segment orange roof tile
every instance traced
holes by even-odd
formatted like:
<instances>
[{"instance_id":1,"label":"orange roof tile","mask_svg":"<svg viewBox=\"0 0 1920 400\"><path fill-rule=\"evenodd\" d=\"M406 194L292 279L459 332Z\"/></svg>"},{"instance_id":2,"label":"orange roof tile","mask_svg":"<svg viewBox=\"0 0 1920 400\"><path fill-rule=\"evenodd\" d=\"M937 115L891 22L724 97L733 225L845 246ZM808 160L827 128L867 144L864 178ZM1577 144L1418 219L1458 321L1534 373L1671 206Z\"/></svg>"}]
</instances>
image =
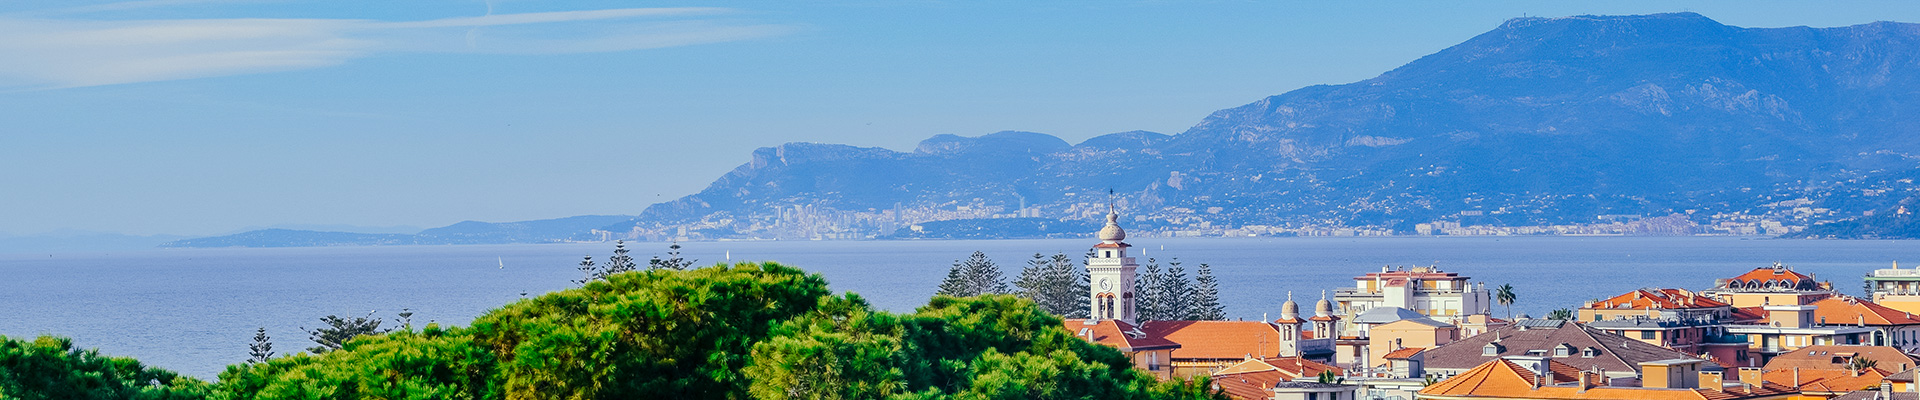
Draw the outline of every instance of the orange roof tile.
<instances>
[{"instance_id":1,"label":"orange roof tile","mask_svg":"<svg viewBox=\"0 0 1920 400\"><path fill-rule=\"evenodd\" d=\"M1276 371L1268 371L1264 372L1250 372L1227 375L1216 375L1212 381L1231 398L1247 400L1269 399L1272 395L1271 389L1275 383L1284 381L1288 379Z\"/></svg>"},{"instance_id":2,"label":"orange roof tile","mask_svg":"<svg viewBox=\"0 0 1920 400\"><path fill-rule=\"evenodd\" d=\"M1600 386L1584 389L1574 385L1563 385L1534 387L1535 375L1526 368L1505 359L1496 359L1418 391L1422 398L1449 399L1483 398L1570 400L1729 400L1777 396L1792 393L1779 386L1772 385L1746 390L1730 391L1699 389L1679 389ZM1563 363L1548 361L1556 383L1577 382L1577 376L1565 381L1564 373L1578 374L1582 373Z\"/></svg>"},{"instance_id":3,"label":"orange roof tile","mask_svg":"<svg viewBox=\"0 0 1920 400\"><path fill-rule=\"evenodd\" d=\"M1729 304L1682 289L1660 288L1662 289L1640 289L1594 303L1591 308L1596 309L1676 309L1725 307Z\"/></svg>"},{"instance_id":4,"label":"orange roof tile","mask_svg":"<svg viewBox=\"0 0 1920 400\"><path fill-rule=\"evenodd\" d=\"M1383 356L1388 359L1402 359L1414 356L1425 350L1423 347L1411 347L1407 348L1392 351Z\"/></svg>"},{"instance_id":5,"label":"orange roof tile","mask_svg":"<svg viewBox=\"0 0 1920 400\"><path fill-rule=\"evenodd\" d=\"M1271 323L1258 321L1153 321L1142 324L1142 328L1149 336L1166 339L1181 346L1172 353L1173 359L1239 359L1247 357L1269 357L1279 355L1280 333Z\"/></svg>"},{"instance_id":6,"label":"orange roof tile","mask_svg":"<svg viewBox=\"0 0 1920 400\"><path fill-rule=\"evenodd\" d=\"M1892 371L1903 371L1916 365L1916 359L1893 347L1879 346L1816 345L1806 347L1784 354L1779 355L1768 361L1764 368L1768 371L1783 371L1799 368L1803 372L1811 370L1844 370L1853 357L1864 357L1874 361L1877 368Z\"/></svg>"},{"instance_id":7,"label":"orange roof tile","mask_svg":"<svg viewBox=\"0 0 1920 400\"><path fill-rule=\"evenodd\" d=\"M1315 376L1330 370L1336 374L1344 374L1344 369L1334 366L1303 359L1298 357L1277 357L1261 359L1249 359L1212 373L1214 376L1266 371L1276 371L1290 379Z\"/></svg>"},{"instance_id":8,"label":"orange roof tile","mask_svg":"<svg viewBox=\"0 0 1920 400\"><path fill-rule=\"evenodd\" d=\"M1068 319L1063 322L1063 327L1076 336L1088 341L1117 348L1123 351L1133 351L1172 348L1179 348L1180 344L1143 331L1138 334L1128 334L1139 330L1134 326L1118 320L1093 320L1092 325L1085 319Z\"/></svg>"},{"instance_id":9,"label":"orange roof tile","mask_svg":"<svg viewBox=\"0 0 1920 400\"><path fill-rule=\"evenodd\" d=\"M1763 373L1763 379L1768 382L1778 383L1801 387L1804 391L1831 391L1819 389L1827 389L1853 387L1853 389L1844 389L1839 392L1847 392L1860 389L1866 386L1855 386L1856 384L1875 385L1890 374L1877 368L1867 370L1855 377L1850 371L1834 369L1803 369L1796 371L1791 369L1779 370L1771 370Z\"/></svg>"},{"instance_id":10,"label":"orange roof tile","mask_svg":"<svg viewBox=\"0 0 1920 400\"><path fill-rule=\"evenodd\" d=\"M1733 278L1722 280L1720 284L1723 288L1736 289L1763 289L1777 287L1782 287L1788 289L1815 289L1819 287L1813 276L1797 272L1783 266L1774 266L1770 267L1760 267ZM1786 285L1779 285L1782 281Z\"/></svg>"},{"instance_id":11,"label":"orange roof tile","mask_svg":"<svg viewBox=\"0 0 1920 400\"><path fill-rule=\"evenodd\" d=\"M1870 301L1849 296L1834 296L1810 303L1817 308L1814 313L1815 320L1831 324L1853 324L1860 323L1879 326L1920 324L1920 318L1909 313L1893 309Z\"/></svg>"}]
</instances>

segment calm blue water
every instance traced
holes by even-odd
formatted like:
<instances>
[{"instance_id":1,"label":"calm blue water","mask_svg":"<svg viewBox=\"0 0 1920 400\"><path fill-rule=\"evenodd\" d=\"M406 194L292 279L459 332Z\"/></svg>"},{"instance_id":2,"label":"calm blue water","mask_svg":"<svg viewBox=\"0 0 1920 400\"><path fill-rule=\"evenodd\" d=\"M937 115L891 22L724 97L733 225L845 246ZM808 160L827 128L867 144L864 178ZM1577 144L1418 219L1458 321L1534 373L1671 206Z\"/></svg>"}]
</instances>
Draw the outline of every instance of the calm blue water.
<instances>
[{"instance_id":1,"label":"calm blue water","mask_svg":"<svg viewBox=\"0 0 1920 400\"><path fill-rule=\"evenodd\" d=\"M282 354L311 346L301 328L328 314L362 315L373 309L389 319L403 307L416 311L415 320L458 324L520 297L570 287L581 255L604 259L612 244L568 244L560 245L422 246L266 249L172 249L129 252L0 255L0 336L52 334L73 337L77 344L210 379L226 365L244 360L255 327L265 326ZM1920 264L1920 241L1842 241L1752 240L1735 238L1528 237L1520 238L1365 238L1139 239L1131 241L1149 257L1212 264L1222 280L1223 301L1233 316L1252 319L1277 311L1290 290L1306 308L1325 290L1352 285L1351 277L1389 265L1436 265L1493 285L1511 282L1520 292L1515 312L1536 314L1641 287L1658 286L1703 289L1719 279L1779 260L1829 280L1846 293L1857 293L1861 275L1900 259ZM1012 276L1034 252L1080 255L1092 240L1060 240L824 242L702 242L685 244L685 254L705 264L721 261L729 251L734 261L775 260L824 274L836 290L857 292L885 310L908 311L924 303L953 261L977 250L986 251ZM664 250L664 244L634 243L636 260Z\"/></svg>"}]
</instances>

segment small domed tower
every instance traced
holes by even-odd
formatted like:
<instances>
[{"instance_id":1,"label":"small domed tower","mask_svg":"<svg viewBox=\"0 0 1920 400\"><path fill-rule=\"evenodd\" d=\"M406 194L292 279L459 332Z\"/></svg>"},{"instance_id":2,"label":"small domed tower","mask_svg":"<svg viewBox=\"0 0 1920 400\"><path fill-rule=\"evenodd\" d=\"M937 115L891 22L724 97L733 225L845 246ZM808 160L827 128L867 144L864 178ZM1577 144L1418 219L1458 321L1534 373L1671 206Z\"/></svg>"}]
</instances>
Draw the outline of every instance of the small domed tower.
<instances>
[{"instance_id":1,"label":"small domed tower","mask_svg":"<svg viewBox=\"0 0 1920 400\"><path fill-rule=\"evenodd\" d=\"M1291 353L1292 344L1299 341L1306 321L1300 320L1299 306L1293 299L1292 292L1288 292L1288 299L1282 306L1281 317L1273 322L1280 334L1280 347L1282 354Z\"/></svg>"},{"instance_id":2,"label":"small domed tower","mask_svg":"<svg viewBox=\"0 0 1920 400\"><path fill-rule=\"evenodd\" d=\"M1118 213L1110 208L1106 224L1098 233L1099 244L1095 244L1093 255L1088 261L1087 268L1091 284L1091 320L1119 320L1131 324L1136 323L1135 294L1135 282L1138 266L1133 257L1126 254L1130 245L1124 242L1126 234L1118 224Z\"/></svg>"},{"instance_id":3,"label":"small domed tower","mask_svg":"<svg viewBox=\"0 0 1920 400\"><path fill-rule=\"evenodd\" d=\"M1341 318L1334 313L1334 307L1332 302L1328 300L1323 290L1321 298L1317 303L1315 309L1315 315L1309 319L1312 323L1316 338L1331 338L1336 339L1340 336L1339 327L1339 322Z\"/></svg>"}]
</instances>

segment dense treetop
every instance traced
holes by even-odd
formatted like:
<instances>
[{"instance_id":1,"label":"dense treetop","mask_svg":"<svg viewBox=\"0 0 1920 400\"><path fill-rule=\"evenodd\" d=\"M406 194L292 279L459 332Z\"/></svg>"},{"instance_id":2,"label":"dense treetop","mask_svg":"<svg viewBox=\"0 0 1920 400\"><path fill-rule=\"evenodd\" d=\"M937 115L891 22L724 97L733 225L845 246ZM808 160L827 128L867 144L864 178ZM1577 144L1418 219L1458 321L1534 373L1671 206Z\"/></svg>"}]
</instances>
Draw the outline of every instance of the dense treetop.
<instances>
[{"instance_id":1,"label":"dense treetop","mask_svg":"<svg viewBox=\"0 0 1920 400\"><path fill-rule=\"evenodd\" d=\"M1164 399L1212 397L1205 382L1162 382L1137 370L1116 350L1080 340L1061 328L1060 321L1025 299L1004 295L963 298L940 296L910 315L876 311L856 294L833 295L823 277L780 265L743 263L688 270L661 269L614 274L581 287L514 302L478 318L469 327L411 327L353 338L338 349L319 354L304 353L229 366L215 385L143 367L133 360L105 358L50 338L32 342L0 341L0 398L245 399L614 399L637 398L783 399L897 398L901 399L1074 398ZM65 380L37 376L73 376Z\"/></svg>"}]
</instances>

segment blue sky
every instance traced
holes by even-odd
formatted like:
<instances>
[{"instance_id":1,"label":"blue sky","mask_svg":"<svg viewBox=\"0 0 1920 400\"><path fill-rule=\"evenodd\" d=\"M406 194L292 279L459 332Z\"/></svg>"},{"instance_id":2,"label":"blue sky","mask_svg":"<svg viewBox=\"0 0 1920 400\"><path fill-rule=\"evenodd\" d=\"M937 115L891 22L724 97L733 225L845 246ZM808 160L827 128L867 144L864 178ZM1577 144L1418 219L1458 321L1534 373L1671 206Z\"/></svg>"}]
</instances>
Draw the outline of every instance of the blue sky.
<instances>
[{"instance_id":1,"label":"blue sky","mask_svg":"<svg viewBox=\"0 0 1920 400\"><path fill-rule=\"evenodd\" d=\"M931 134L973 135L1005 130L1043 131L1076 142L1096 135L1138 129L1177 134L1211 112L1313 84L1339 84L1365 79L1520 17L1695 11L1732 26L1845 26L1881 20L1920 22L1920 4L1905 2L1486 1L1223 1L959 2L935 1L352 1L145 0L143 1L0 2L0 172L0 235L88 232L201 235L287 224L434 227L463 220L508 221L590 214L633 214L652 203L689 194L746 160L751 149L799 140L907 149Z\"/></svg>"}]
</instances>

